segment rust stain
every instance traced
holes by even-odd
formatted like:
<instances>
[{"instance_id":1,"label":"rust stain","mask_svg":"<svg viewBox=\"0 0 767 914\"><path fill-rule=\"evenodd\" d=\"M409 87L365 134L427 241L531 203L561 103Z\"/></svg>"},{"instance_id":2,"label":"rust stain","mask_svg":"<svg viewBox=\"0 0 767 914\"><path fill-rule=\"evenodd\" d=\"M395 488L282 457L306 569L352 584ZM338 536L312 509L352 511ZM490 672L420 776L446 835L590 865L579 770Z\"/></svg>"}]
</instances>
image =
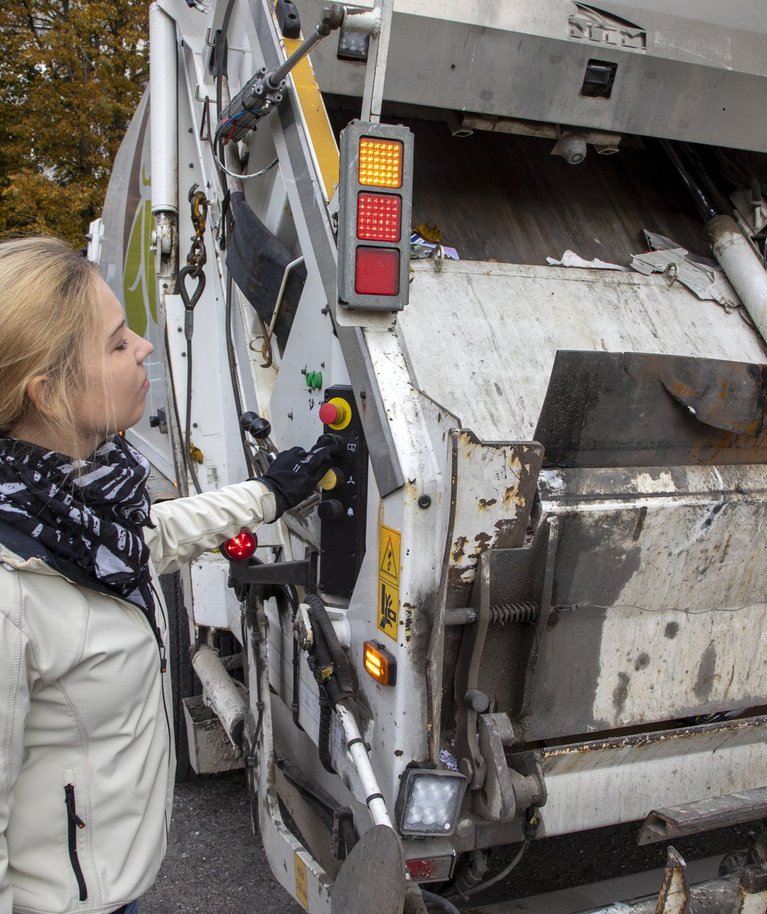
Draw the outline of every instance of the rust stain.
<instances>
[{"instance_id":1,"label":"rust stain","mask_svg":"<svg viewBox=\"0 0 767 914\"><path fill-rule=\"evenodd\" d=\"M556 748L552 747L542 750L544 757L549 758L565 757L599 751L656 745L671 741L682 742L698 739L702 731L716 732L725 738L743 730L762 727L767 723L767 717L762 716L746 720L700 725L694 731L678 729L657 733L634 734L622 737L604 739Z\"/></svg>"},{"instance_id":2,"label":"rust stain","mask_svg":"<svg viewBox=\"0 0 767 914\"><path fill-rule=\"evenodd\" d=\"M456 564L466 557L465 549L469 539L465 536L458 536L454 542L452 551L451 552L451 559L454 565Z\"/></svg>"},{"instance_id":3,"label":"rust stain","mask_svg":"<svg viewBox=\"0 0 767 914\"><path fill-rule=\"evenodd\" d=\"M477 557L488 549L492 542L492 538L487 532L479 532L474 536L475 547L472 553L472 557Z\"/></svg>"},{"instance_id":4,"label":"rust stain","mask_svg":"<svg viewBox=\"0 0 767 914\"><path fill-rule=\"evenodd\" d=\"M698 392L697 390L679 380L674 380L670 386L670 390L678 399L688 399L694 397Z\"/></svg>"},{"instance_id":5,"label":"rust stain","mask_svg":"<svg viewBox=\"0 0 767 914\"><path fill-rule=\"evenodd\" d=\"M479 509L486 510L493 505L497 503L497 498L488 499L480 498L478 501Z\"/></svg>"}]
</instances>

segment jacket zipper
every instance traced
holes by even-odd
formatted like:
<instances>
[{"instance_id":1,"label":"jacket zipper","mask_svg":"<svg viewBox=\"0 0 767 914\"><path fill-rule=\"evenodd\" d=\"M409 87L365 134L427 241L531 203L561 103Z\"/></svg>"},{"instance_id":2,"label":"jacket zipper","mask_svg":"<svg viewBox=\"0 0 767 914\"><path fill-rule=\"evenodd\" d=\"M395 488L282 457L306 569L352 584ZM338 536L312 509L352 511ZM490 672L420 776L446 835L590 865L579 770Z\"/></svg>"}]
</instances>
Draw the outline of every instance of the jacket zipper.
<instances>
[{"instance_id":1,"label":"jacket zipper","mask_svg":"<svg viewBox=\"0 0 767 914\"><path fill-rule=\"evenodd\" d=\"M85 823L77 814L75 800L74 786L70 783L64 786L68 823L68 847L70 862L79 888L79 901L87 900L87 888L79 860L77 848L77 829L85 829Z\"/></svg>"}]
</instances>

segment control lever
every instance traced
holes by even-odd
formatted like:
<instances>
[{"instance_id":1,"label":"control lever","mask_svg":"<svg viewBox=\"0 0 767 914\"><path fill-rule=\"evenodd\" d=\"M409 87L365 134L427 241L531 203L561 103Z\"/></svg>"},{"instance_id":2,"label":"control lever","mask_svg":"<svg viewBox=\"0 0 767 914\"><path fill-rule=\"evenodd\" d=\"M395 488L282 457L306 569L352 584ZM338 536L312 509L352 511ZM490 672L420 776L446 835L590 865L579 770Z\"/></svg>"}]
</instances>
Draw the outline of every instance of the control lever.
<instances>
[{"instance_id":1,"label":"control lever","mask_svg":"<svg viewBox=\"0 0 767 914\"><path fill-rule=\"evenodd\" d=\"M247 433L260 442L269 437L271 430L271 424L257 413L253 411L247 411L241 415L239 420L240 428Z\"/></svg>"},{"instance_id":2,"label":"control lever","mask_svg":"<svg viewBox=\"0 0 767 914\"><path fill-rule=\"evenodd\" d=\"M271 423L254 411L247 411L240 416L239 423L241 429L255 441L255 446L251 445L251 449L256 461L257 470L261 473L266 471L278 452L269 437L271 433Z\"/></svg>"}]
</instances>

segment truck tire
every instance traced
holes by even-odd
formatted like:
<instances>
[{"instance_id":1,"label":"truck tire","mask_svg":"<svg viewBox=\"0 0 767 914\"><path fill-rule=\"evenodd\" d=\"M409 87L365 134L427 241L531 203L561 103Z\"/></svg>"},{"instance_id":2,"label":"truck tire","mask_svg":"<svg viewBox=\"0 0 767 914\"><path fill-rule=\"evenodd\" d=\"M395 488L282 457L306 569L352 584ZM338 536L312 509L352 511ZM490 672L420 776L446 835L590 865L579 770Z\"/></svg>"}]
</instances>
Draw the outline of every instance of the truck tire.
<instances>
[{"instance_id":1,"label":"truck tire","mask_svg":"<svg viewBox=\"0 0 767 914\"><path fill-rule=\"evenodd\" d=\"M183 699L200 693L200 687L192 668L190 650L189 625L183 597L183 592L179 572L162 575L160 581L168 612L168 636L167 655L170 663L173 706L173 732L176 750L176 781L181 782L193 778L195 773L190 763L183 705Z\"/></svg>"}]
</instances>

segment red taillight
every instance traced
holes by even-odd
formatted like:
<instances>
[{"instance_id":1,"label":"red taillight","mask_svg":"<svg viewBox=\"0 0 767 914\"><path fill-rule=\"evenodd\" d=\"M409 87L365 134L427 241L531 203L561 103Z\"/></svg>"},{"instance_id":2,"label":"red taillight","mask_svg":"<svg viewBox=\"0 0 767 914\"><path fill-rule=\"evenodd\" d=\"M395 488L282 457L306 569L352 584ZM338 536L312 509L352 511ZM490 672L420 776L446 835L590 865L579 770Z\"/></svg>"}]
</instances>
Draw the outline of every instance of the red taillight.
<instances>
[{"instance_id":1,"label":"red taillight","mask_svg":"<svg viewBox=\"0 0 767 914\"><path fill-rule=\"evenodd\" d=\"M357 237L361 240L390 242L395 243L399 242L401 233L401 198L397 195L369 193L360 193L358 197L357 218Z\"/></svg>"},{"instance_id":2,"label":"red taillight","mask_svg":"<svg viewBox=\"0 0 767 914\"><path fill-rule=\"evenodd\" d=\"M226 541L220 548L228 558L234 561L245 561L253 556L257 547L257 540L253 533L247 530L243 530L235 536Z\"/></svg>"},{"instance_id":3,"label":"red taillight","mask_svg":"<svg viewBox=\"0 0 767 914\"><path fill-rule=\"evenodd\" d=\"M359 246L356 253L355 278L355 291L359 294L394 296L399 295L400 254L398 249L367 247Z\"/></svg>"},{"instance_id":4,"label":"red taillight","mask_svg":"<svg viewBox=\"0 0 767 914\"><path fill-rule=\"evenodd\" d=\"M451 855L413 859L406 859L405 864L411 879L415 882L441 882L450 878L452 871L454 859Z\"/></svg>"}]
</instances>

